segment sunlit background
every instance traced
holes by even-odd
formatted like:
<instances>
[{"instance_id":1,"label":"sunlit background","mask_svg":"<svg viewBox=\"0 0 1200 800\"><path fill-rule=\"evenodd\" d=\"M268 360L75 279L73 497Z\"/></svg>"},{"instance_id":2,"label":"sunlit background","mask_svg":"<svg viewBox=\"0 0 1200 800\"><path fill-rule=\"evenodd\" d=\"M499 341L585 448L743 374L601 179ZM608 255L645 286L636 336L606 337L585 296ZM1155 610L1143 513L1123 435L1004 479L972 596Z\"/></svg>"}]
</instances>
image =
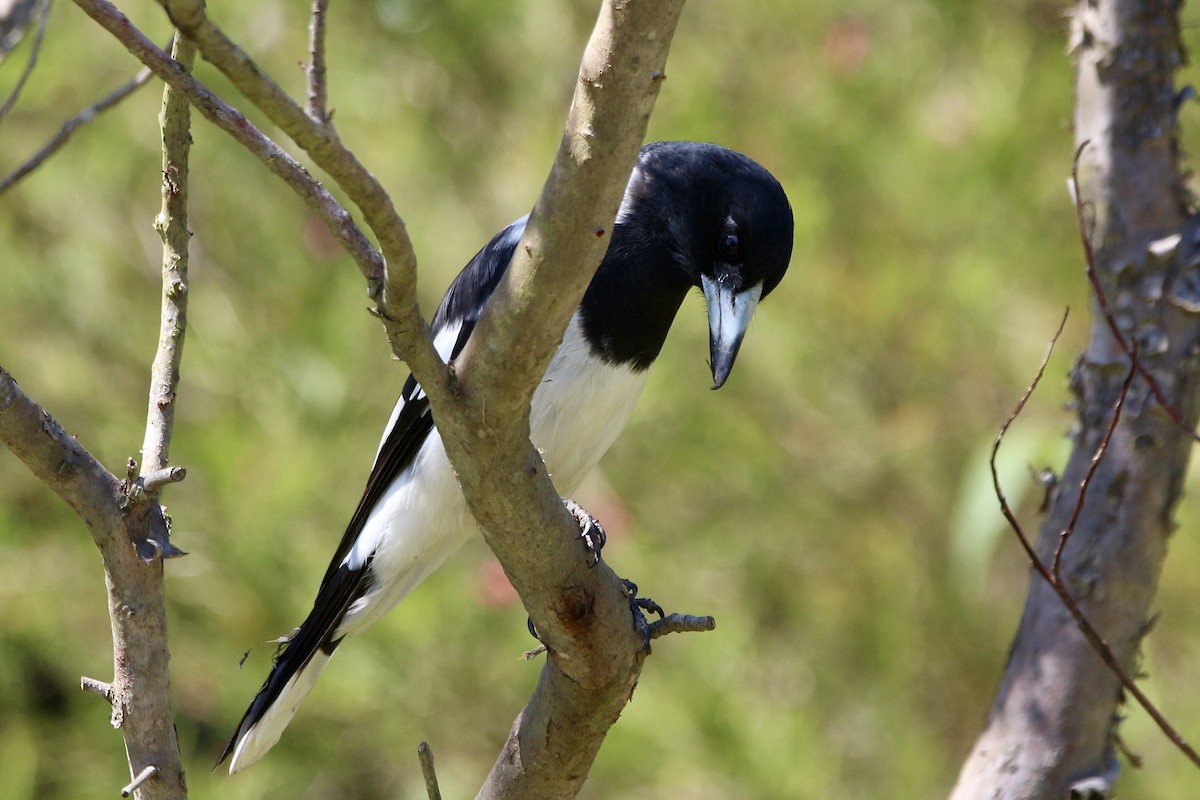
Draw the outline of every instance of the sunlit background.
<instances>
[{"instance_id":1,"label":"sunlit background","mask_svg":"<svg viewBox=\"0 0 1200 800\"><path fill-rule=\"evenodd\" d=\"M762 3L693 2L684 10L649 136L715 141L751 155L778 175L794 205L797 238L790 275L761 308L727 388L710 393L704 308L698 296L686 303L629 429L578 496L610 529L606 560L670 610L715 615L717 631L657 641L633 700L609 735L582 796L589 798L935 798L945 795L985 718L1027 588L1027 568L997 511L985 470L989 442L1031 377L1065 307L1073 312L1044 384L1011 434L1000 467L1032 530L1040 497L1028 467L1062 466L1067 448L1066 373L1088 334L1087 294L1066 181L1073 152L1066 4L1032 0L774 0ZM193 798L424 798L415 746L431 742L446 797L473 796L538 676L524 614L481 541L472 543L380 625L342 649L270 757L235 779L209 769L269 667L271 647L247 648L287 632L303 618L364 482L383 425L405 376L371 317L361 276L303 204L222 133L198 118L194 125L190 315L172 458L189 476L165 496L185 558L168 563L173 701ZM596 2L380 0L330 4L330 93L338 132L391 191L416 243L426 314L460 267L491 234L529 209L549 169ZM0 364L113 470L139 449L158 322L159 85L152 84L79 133L62 153L0 200ZM0 454L0 798L112 798L128 780L122 744L102 701L78 690L79 676L111 678L111 651L100 560L82 524L10 454ZM130 77L138 64L70 3L58 2L22 103L0 124L0 173L15 167L72 115ZM1185 497L1155 610L1142 683L1187 737L1200 737L1200 597L1196 585L1198 507ZM308 2L209 0L210 13L296 96L303 94ZM1124 772L1122 797L1194 796L1200 775L1132 708L1121 737L1144 765ZM171 33L158 5L142 0L122 6L158 42ZM27 40L0 65L0 92L8 94L29 52ZM1185 150L1196 151L1197 110L1181 111ZM230 101L230 86L203 63L196 72ZM1186 37L1195 43L1196 11L1186 11Z\"/></svg>"}]
</instances>

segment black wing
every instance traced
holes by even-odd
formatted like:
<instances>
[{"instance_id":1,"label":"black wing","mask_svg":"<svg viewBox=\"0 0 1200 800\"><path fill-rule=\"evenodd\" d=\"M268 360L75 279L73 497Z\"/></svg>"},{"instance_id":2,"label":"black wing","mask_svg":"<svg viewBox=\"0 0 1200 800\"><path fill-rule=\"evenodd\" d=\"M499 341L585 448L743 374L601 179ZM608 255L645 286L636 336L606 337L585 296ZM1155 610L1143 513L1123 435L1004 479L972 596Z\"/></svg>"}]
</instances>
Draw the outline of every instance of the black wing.
<instances>
[{"instance_id":1,"label":"black wing","mask_svg":"<svg viewBox=\"0 0 1200 800\"><path fill-rule=\"evenodd\" d=\"M322 583L321 592L333 577L358 538L371 511L394 479L410 466L434 425L428 400L413 376L409 374L401 394L405 404L385 438L371 471L363 494L332 559ZM448 360L453 360L461 353L487 302L505 271L524 230L527 217L523 217L504 229L476 254L450 285L432 320L431 334L436 338L439 333L460 326Z\"/></svg>"},{"instance_id":2,"label":"black wing","mask_svg":"<svg viewBox=\"0 0 1200 800\"><path fill-rule=\"evenodd\" d=\"M350 604L369 590L372 579L370 558L355 569L343 563L364 528L368 516L395 478L411 465L434 426L428 398L410 374L400 394L405 403L380 447L363 493L326 572L309 615L274 660L272 671L243 717L217 764L225 762L243 736L264 716L291 679L321 649L331 654L341 640L332 637ZM435 315L430 329L434 336L459 326L449 357L450 361L461 352L487 302L503 274L523 232L527 218L520 219L495 236L465 267L451 284Z\"/></svg>"}]
</instances>

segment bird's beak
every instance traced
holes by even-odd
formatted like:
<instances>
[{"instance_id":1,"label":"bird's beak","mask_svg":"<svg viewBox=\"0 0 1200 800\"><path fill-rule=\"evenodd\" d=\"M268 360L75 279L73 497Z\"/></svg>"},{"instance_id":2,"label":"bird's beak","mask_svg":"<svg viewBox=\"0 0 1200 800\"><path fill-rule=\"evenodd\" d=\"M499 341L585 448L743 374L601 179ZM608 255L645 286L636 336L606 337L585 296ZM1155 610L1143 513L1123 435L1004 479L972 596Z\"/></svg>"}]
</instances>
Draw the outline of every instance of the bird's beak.
<instances>
[{"instance_id":1,"label":"bird's beak","mask_svg":"<svg viewBox=\"0 0 1200 800\"><path fill-rule=\"evenodd\" d=\"M707 302L710 332L710 345L711 367L714 381L713 390L720 388L727 380L744 336L762 293L763 286L762 282L740 291L735 290L730 276L718 276L714 278L702 274L701 279L702 289Z\"/></svg>"}]
</instances>

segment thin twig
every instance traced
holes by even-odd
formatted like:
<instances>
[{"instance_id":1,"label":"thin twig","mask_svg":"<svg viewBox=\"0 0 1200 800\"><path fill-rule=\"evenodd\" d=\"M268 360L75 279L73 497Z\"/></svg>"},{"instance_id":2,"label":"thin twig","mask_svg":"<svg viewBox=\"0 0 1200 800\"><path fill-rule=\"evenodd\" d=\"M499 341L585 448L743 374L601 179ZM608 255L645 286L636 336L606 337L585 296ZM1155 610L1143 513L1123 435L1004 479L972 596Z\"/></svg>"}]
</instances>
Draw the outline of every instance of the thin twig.
<instances>
[{"instance_id":1,"label":"thin twig","mask_svg":"<svg viewBox=\"0 0 1200 800\"><path fill-rule=\"evenodd\" d=\"M434 765L434 756L427 742L423 741L418 744L417 752L429 800L442 800Z\"/></svg>"},{"instance_id":2,"label":"thin twig","mask_svg":"<svg viewBox=\"0 0 1200 800\"><path fill-rule=\"evenodd\" d=\"M1002 513L1016 532L1021 545L1032 562L1039 563L1037 555L1016 519L1008 503L999 480L996 464L999 449L1010 427L1023 410L1042 378L1053 350L1065 327L1070 309L1066 309L1058 327L1047 347L1034 377L1012 411L1002 424L993 444L989 462L991 469L993 484Z\"/></svg>"},{"instance_id":3,"label":"thin twig","mask_svg":"<svg viewBox=\"0 0 1200 800\"><path fill-rule=\"evenodd\" d=\"M191 143L190 106L178 90L168 84L164 86L160 122L162 146L162 175L161 210L153 225L162 239L162 287L160 332L156 353L152 366L146 427L142 451L141 476L145 490L152 492L171 480L149 480L167 469L187 322L188 276L188 245L191 234L188 225L189 152ZM172 56L181 69L191 72L196 50L192 42L176 33Z\"/></svg>"},{"instance_id":4,"label":"thin twig","mask_svg":"<svg viewBox=\"0 0 1200 800\"><path fill-rule=\"evenodd\" d=\"M327 82L325 57L326 15L329 0L313 0L310 27L310 61L307 68L308 82L308 99L307 114L316 123L326 126L332 124L327 105Z\"/></svg>"},{"instance_id":5,"label":"thin twig","mask_svg":"<svg viewBox=\"0 0 1200 800\"><path fill-rule=\"evenodd\" d=\"M1066 314L1049 345L1033 380L1001 427L993 446L989 463L995 492L1003 515L1019 541L1034 569L1056 594L1075 621L1078 628L1108 668L1158 726L1165 736L1196 766L1200 766L1200 756L1180 735L1128 674L1108 644L1091 623L1058 575L1040 559L1008 503L1002 489L996 465L998 450L1008 429L1019 415L1041 379L1053 348L1062 332L1066 319ZM1139 372L1137 360L1131 362L1129 372L1117 401L1116 414L1127 395L1132 375ZM1102 442L1102 447L1107 447L1108 436Z\"/></svg>"},{"instance_id":6,"label":"thin twig","mask_svg":"<svg viewBox=\"0 0 1200 800\"><path fill-rule=\"evenodd\" d=\"M1126 375L1109 419L1107 428L1090 462L1089 467L1080 484L1076 502L1072 515L1067 525L1060 533L1053 557L1052 573L1057 583L1061 583L1061 559L1067 543L1074 531L1082 512L1090 485L1100 464L1108 450L1111 439L1119 421L1133 379L1138 372L1132 365ZM1132 350L1133 364L1137 363L1138 350L1135 342Z\"/></svg>"},{"instance_id":7,"label":"thin twig","mask_svg":"<svg viewBox=\"0 0 1200 800\"><path fill-rule=\"evenodd\" d=\"M5 192L37 168L64 145L78 128L90 122L101 113L113 107L146 83L152 75L149 69L142 69L128 82L104 98L80 112L66 121L55 136L18 168L0 180L0 195Z\"/></svg>"},{"instance_id":8,"label":"thin twig","mask_svg":"<svg viewBox=\"0 0 1200 800\"><path fill-rule=\"evenodd\" d=\"M41 4L41 15L28 58L22 72L13 88L4 102L0 107L0 123L17 101L25 84L35 68L43 40L49 17L52 0L45 0Z\"/></svg>"},{"instance_id":9,"label":"thin twig","mask_svg":"<svg viewBox=\"0 0 1200 800\"><path fill-rule=\"evenodd\" d=\"M1134 349L1121 331L1101 283L1096 266L1095 257L1084 215L1085 204L1079 195L1078 167L1083 150L1091 144L1090 140L1085 140L1077 148L1072 166L1071 187L1074 202L1077 224L1085 255L1087 267L1086 272L1096 297L1097 304L1115 340L1126 356L1130 358L1136 370L1144 378L1157 401L1174 423L1188 434L1194 440L1200 443L1200 433L1169 400L1157 380L1146 366L1134 355Z\"/></svg>"}]
</instances>

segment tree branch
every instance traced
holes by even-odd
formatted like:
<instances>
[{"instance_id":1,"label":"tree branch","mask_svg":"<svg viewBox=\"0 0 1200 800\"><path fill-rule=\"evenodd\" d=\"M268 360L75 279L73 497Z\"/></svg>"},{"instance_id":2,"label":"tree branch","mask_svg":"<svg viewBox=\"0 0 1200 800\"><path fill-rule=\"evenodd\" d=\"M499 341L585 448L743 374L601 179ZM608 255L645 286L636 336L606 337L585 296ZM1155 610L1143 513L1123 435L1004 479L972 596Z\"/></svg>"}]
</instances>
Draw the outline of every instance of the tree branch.
<instances>
[{"instance_id":1,"label":"tree branch","mask_svg":"<svg viewBox=\"0 0 1200 800\"><path fill-rule=\"evenodd\" d=\"M432 345L416 297L416 257L405 225L386 191L337 135L329 123L316 121L283 91L255 62L207 17L203 0L158 0L177 27L196 42L203 57L221 71L247 99L270 118L340 186L363 213L364 219L379 241L386 267L383 284L372 283L371 291L395 354L407 363L435 407L453 402L444 365Z\"/></svg>"},{"instance_id":2,"label":"tree branch","mask_svg":"<svg viewBox=\"0 0 1200 800\"><path fill-rule=\"evenodd\" d=\"M146 430L142 450L141 478L147 491L154 491L163 481L156 481L153 486L146 479L165 470L169 462L169 447L173 428L175 405L187 320L189 227L187 206L189 177L188 160L191 142L190 121L190 106L177 90L168 85L164 87L160 124L162 139L162 206L154 225L163 241L161 320L159 342L152 366ZM172 55L181 68L190 72L195 58L194 44L177 34Z\"/></svg>"},{"instance_id":3,"label":"tree branch","mask_svg":"<svg viewBox=\"0 0 1200 800\"><path fill-rule=\"evenodd\" d=\"M608 729L629 698L644 656L622 584L605 565L589 570L575 539L575 521L564 509L528 436L529 402L570 317L601 258L661 81L669 45L683 2L605 2L582 65L570 116L553 170L536 205L520 248L451 378L432 346L415 300L415 262L405 228L385 192L327 125L315 122L212 23L197 0L161 0L174 23L231 82L335 179L359 208L380 242L387 271L378 305L395 352L406 360L430 398L441 434L471 508L551 650L534 696L515 724L508 743L480 797L574 797ZM231 125L212 97L159 55L105 0L75 0L166 81L181 90L204 114L238 137L246 127L244 118Z\"/></svg>"},{"instance_id":4,"label":"tree branch","mask_svg":"<svg viewBox=\"0 0 1200 800\"><path fill-rule=\"evenodd\" d=\"M131 497L124 483L114 476L23 391L8 372L0 366L0 439L30 470L69 505L84 522L101 553L107 578L108 606L114 645L114 679L111 686L84 678L81 687L105 697L112 706L112 725L122 730L132 777L152 765L158 770L136 790L139 800L161 800L185 796L184 779L170 707L165 605L161 558L144 564L132 542L167 542L166 522L157 503Z\"/></svg>"},{"instance_id":5,"label":"tree branch","mask_svg":"<svg viewBox=\"0 0 1200 800\"><path fill-rule=\"evenodd\" d=\"M94 104L84 109L66 121L52 138L20 166L0 180L0 194L4 193L37 168L66 144L77 129L90 122L101 113L113 107L146 83L152 75L148 69L142 69L131 80Z\"/></svg>"},{"instance_id":6,"label":"tree branch","mask_svg":"<svg viewBox=\"0 0 1200 800\"><path fill-rule=\"evenodd\" d=\"M1121 0L1098 4L1081 0L1075 10L1071 34L1077 64L1075 127L1077 146L1075 201L1094 300L1091 342L1071 375L1078 416L1073 448L1055 500L1035 545L1024 542L1035 569L1020 624L987 725L963 767L953 799L1001 796L1016 798L1066 797L1074 786L1110 785L1116 768L1117 706L1123 692L1142 694L1128 677L1137 674L1139 654L1191 448L1200 380L1192 351L1200 333L1200 308L1178 291L1192 284L1200 257L1192 234L1199 222L1189 219L1176 139L1174 75L1182 61L1177 3ZM1165 252L1159 243L1178 240L1183 243Z\"/></svg>"},{"instance_id":7,"label":"tree branch","mask_svg":"<svg viewBox=\"0 0 1200 800\"><path fill-rule=\"evenodd\" d=\"M325 56L325 40L328 0L313 0L310 27L310 61L307 67L308 83L308 98L307 115L318 124L332 127L332 119L327 107L327 88Z\"/></svg>"},{"instance_id":8,"label":"tree branch","mask_svg":"<svg viewBox=\"0 0 1200 800\"><path fill-rule=\"evenodd\" d=\"M369 281L380 281L384 273L383 259L340 203L289 154L263 134L241 113L224 102L188 73L132 24L122 12L106 0L73 0L77 5L111 34L159 78L176 89L210 122L228 134L259 160L273 174L283 180L326 225Z\"/></svg>"}]
</instances>

